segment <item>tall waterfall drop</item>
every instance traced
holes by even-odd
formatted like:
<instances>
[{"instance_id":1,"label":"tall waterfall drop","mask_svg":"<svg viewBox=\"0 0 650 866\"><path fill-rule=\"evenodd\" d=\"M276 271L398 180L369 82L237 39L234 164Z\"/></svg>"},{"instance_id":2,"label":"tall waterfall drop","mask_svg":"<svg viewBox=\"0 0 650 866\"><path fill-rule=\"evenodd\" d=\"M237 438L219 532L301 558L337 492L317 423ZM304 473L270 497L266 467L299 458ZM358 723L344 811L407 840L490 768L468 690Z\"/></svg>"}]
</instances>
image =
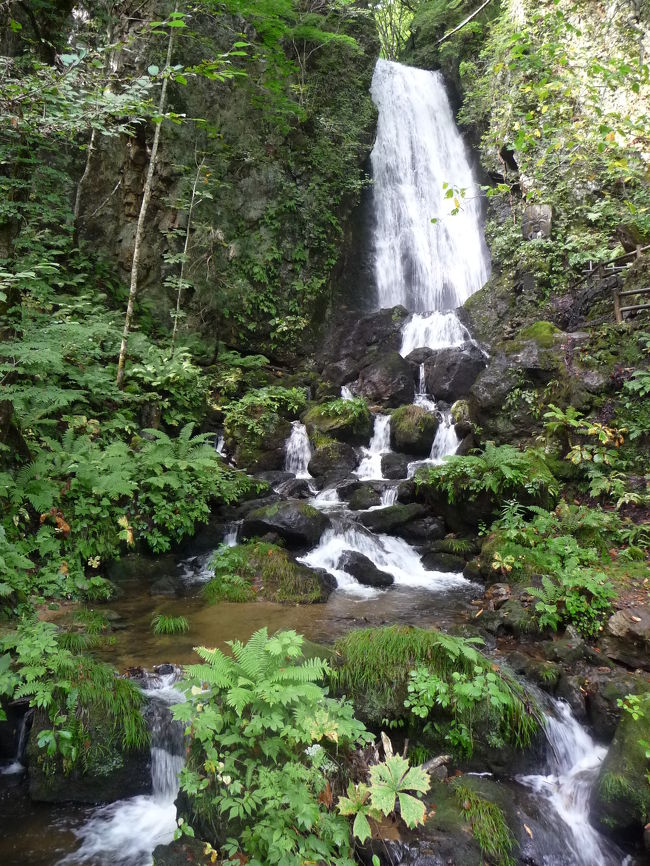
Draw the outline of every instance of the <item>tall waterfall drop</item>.
<instances>
[{"instance_id":1,"label":"tall waterfall drop","mask_svg":"<svg viewBox=\"0 0 650 866\"><path fill-rule=\"evenodd\" d=\"M371 93L379 112L377 137L371 156L375 218L374 241L378 304L382 308L401 304L414 313L453 311L484 284L489 274L489 258L483 238L477 188L440 74L380 59L374 72ZM445 196L445 185L465 191L458 214L449 215L455 201Z\"/></svg>"}]
</instances>

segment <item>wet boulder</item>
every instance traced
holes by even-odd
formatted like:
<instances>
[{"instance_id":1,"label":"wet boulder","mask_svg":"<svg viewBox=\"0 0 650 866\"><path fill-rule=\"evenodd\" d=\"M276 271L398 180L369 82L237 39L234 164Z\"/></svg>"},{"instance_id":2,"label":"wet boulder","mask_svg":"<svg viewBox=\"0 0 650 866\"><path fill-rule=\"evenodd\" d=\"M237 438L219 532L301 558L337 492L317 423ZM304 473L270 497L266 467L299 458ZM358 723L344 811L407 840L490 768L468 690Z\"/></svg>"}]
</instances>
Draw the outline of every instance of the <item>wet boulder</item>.
<instances>
[{"instance_id":1,"label":"wet boulder","mask_svg":"<svg viewBox=\"0 0 650 866\"><path fill-rule=\"evenodd\" d=\"M439 350L428 360L424 362L425 380L427 392L433 395L438 400L453 401L468 394L479 374L486 367L486 360L481 350L474 344L469 342L457 347L446 348Z\"/></svg>"},{"instance_id":2,"label":"wet boulder","mask_svg":"<svg viewBox=\"0 0 650 866\"><path fill-rule=\"evenodd\" d=\"M389 452L381 456L381 469L383 477L390 480L397 480L406 478L408 474L408 469L411 459L406 455L395 452Z\"/></svg>"},{"instance_id":3,"label":"wet boulder","mask_svg":"<svg viewBox=\"0 0 650 866\"><path fill-rule=\"evenodd\" d=\"M379 533L394 533L396 529L422 517L426 514L426 508L418 502L406 505L397 504L365 513L360 516L360 522L371 531Z\"/></svg>"},{"instance_id":4,"label":"wet boulder","mask_svg":"<svg viewBox=\"0 0 650 866\"><path fill-rule=\"evenodd\" d=\"M279 502L251 511L242 522L241 538L261 537L268 533L274 533L291 546L308 548L316 545L322 535L331 525L328 517L316 508L303 501L289 500Z\"/></svg>"},{"instance_id":5,"label":"wet boulder","mask_svg":"<svg viewBox=\"0 0 650 866\"><path fill-rule=\"evenodd\" d=\"M342 554L337 563L337 568L344 571L352 576L361 584L377 588L386 588L392 585L394 581L393 576L384 571L380 570L369 558L359 552L347 550Z\"/></svg>"},{"instance_id":6,"label":"wet boulder","mask_svg":"<svg viewBox=\"0 0 650 866\"><path fill-rule=\"evenodd\" d=\"M422 564L428 570L447 573L458 572L462 572L465 566L465 560L461 557L448 553L434 549L427 552L422 556Z\"/></svg>"},{"instance_id":7,"label":"wet boulder","mask_svg":"<svg viewBox=\"0 0 650 866\"><path fill-rule=\"evenodd\" d=\"M588 719L595 735L599 740L611 741L615 733L623 712L617 701L625 699L626 695L642 693L646 688L646 677L640 673L634 673L618 668L609 668L602 666L594 670L589 670L588 677L585 687Z\"/></svg>"},{"instance_id":8,"label":"wet boulder","mask_svg":"<svg viewBox=\"0 0 650 866\"><path fill-rule=\"evenodd\" d=\"M361 370L355 389L358 394L364 397L371 403L390 408L395 408L413 401L415 391L411 366L397 351L383 354Z\"/></svg>"},{"instance_id":9,"label":"wet boulder","mask_svg":"<svg viewBox=\"0 0 650 866\"><path fill-rule=\"evenodd\" d=\"M439 518L431 516L424 516L396 528L393 533L399 536L410 542L416 543L429 542L444 538L446 531L443 523Z\"/></svg>"},{"instance_id":10,"label":"wet boulder","mask_svg":"<svg viewBox=\"0 0 650 866\"><path fill-rule=\"evenodd\" d=\"M381 500L381 495L371 484L362 484L353 492L348 501L350 509L356 511L365 510L380 504Z\"/></svg>"},{"instance_id":11,"label":"wet boulder","mask_svg":"<svg viewBox=\"0 0 650 866\"><path fill-rule=\"evenodd\" d=\"M391 447L396 451L423 457L428 457L439 425L439 420L436 415L420 406L411 404L397 408L391 415L390 436Z\"/></svg>"},{"instance_id":12,"label":"wet boulder","mask_svg":"<svg viewBox=\"0 0 650 866\"><path fill-rule=\"evenodd\" d=\"M283 470L285 461L285 443L291 432L291 425L289 421L283 418L277 417L270 429L261 437L252 437L239 430L231 432L226 431L226 447L233 456L236 466L254 472Z\"/></svg>"}]
</instances>

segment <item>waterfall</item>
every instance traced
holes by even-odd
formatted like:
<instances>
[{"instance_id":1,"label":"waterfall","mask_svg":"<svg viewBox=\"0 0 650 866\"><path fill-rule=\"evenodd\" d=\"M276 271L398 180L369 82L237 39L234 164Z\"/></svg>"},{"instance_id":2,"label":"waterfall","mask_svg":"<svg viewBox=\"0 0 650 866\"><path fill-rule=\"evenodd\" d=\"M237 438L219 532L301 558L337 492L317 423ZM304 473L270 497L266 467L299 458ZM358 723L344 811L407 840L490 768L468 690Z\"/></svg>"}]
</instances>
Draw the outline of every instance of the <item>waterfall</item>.
<instances>
[{"instance_id":1,"label":"waterfall","mask_svg":"<svg viewBox=\"0 0 650 866\"><path fill-rule=\"evenodd\" d=\"M349 386L343 385L341 388L341 399L346 400L354 400L354 395L352 391Z\"/></svg>"},{"instance_id":2,"label":"waterfall","mask_svg":"<svg viewBox=\"0 0 650 866\"><path fill-rule=\"evenodd\" d=\"M589 823L589 805L591 790L597 778L600 766L607 750L597 745L575 719L568 705L561 701L554 701L553 713L546 716L546 735L552 749L551 772L547 775L526 775L518 777L518 781L530 788L545 802L559 820L558 828L570 851L572 858L570 862L576 866L620 866L623 860L622 852L602 837ZM549 866L556 866L554 861L549 861Z\"/></svg>"},{"instance_id":3,"label":"waterfall","mask_svg":"<svg viewBox=\"0 0 650 866\"><path fill-rule=\"evenodd\" d=\"M184 700L184 695L173 686L179 674L176 670L171 674L155 678L144 691L151 701L151 769L152 793L118 801L96 809L88 821L75 832L81 840L81 847L58 862L60 866L88 863L98 866L151 866L153 849L158 845L171 843L177 825L175 801L179 789L178 776L183 765L185 748L182 723L172 721L169 705Z\"/></svg>"},{"instance_id":4,"label":"waterfall","mask_svg":"<svg viewBox=\"0 0 650 866\"><path fill-rule=\"evenodd\" d=\"M469 331L462 325L454 312L434 312L427 315L415 313L404 325L402 331L402 342L400 353L404 358L416 348L427 347L435 350L442 348L459 346L472 339Z\"/></svg>"},{"instance_id":5,"label":"waterfall","mask_svg":"<svg viewBox=\"0 0 650 866\"><path fill-rule=\"evenodd\" d=\"M442 463L445 456L454 454L460 442L455 430L454 422L449 411L441 413L441 420L435 436L429 458L434 464L438 464Z\"/></svg>"},{"instance_id":6,"label":"waterfall","mask_svg":"<svg viewBox=\"0 0 650 866\"><path fill-rule=\"evenodd\" d=\"M396 502L397 496L398 491L396 486L392 486L385 488L381 495L381 507L388 507L392 505Z\"/></svg>"},{"instance_id":7,"label":"waterfall","mask_svg":"<svg viewBox=\"0 0 650 866\"><path fill-rule=\"evenodd\" d=\"M424 364L419 364L419 375L417 392L415 393L414 404L430 412L436 412L436 403L429 396L426 389L425 370Z\"/></svg>"},{"instance_id":8,"label":"waterfall","mask_svg":"<svg viewBox=\"0 0 650 866\"><path fill-rule=\"evenodd\" d=\"M409 310L420 313L454 310L484 284L489 272L488 254L482 236L478 191L440 74L384 60L378 60L372 81L371 94L379 112L376 141L371 156L375 219L374 242L375 266L379 308L402 304ZM446 197L445 183L467 192L459 197L460 210L456 215L449 215L455 204L453 198Z\"/></svg>"},{"instance_id":9,"label":"waterfall","mask_svg":"<svg viewBox=\"0 0 650 866\"><path fill-rule=\"evenodd\" d=\"M19 734L16 752L14 760L5 767L0 769L0 774L7 775L18 774L24 772L26 768L23 762L25 751L29 726L28 722L31 718L33 714L33 709L28 709L24 714L20 721Z\"/></svg>"},{"instance_id":10,"label":"waterfall","mask_svg":"<svg viewBox=\"0 0 650 866\"><path fill-rule=\"evenodd\" d=\"M285 470L294 474L296 478L303 479L307 479L312 478L307 469L311 455L311 450L308 435L304 424L297 421L292 422L292 431L285 445Z\"/></svg>"},{"instance_id":11,"label":"waterfall","mask_svg":"<svg viewBox=\"0 0 650 866\"><path fill-rule=\"evenodd\" d=\"M390 451L390 415L376 414L374 422L373 434L368 448L362 448L364 456L359 466L355 472L358 478L379 480L383 478L381 467L381 456Z\"/></svg>"}]
</instances>

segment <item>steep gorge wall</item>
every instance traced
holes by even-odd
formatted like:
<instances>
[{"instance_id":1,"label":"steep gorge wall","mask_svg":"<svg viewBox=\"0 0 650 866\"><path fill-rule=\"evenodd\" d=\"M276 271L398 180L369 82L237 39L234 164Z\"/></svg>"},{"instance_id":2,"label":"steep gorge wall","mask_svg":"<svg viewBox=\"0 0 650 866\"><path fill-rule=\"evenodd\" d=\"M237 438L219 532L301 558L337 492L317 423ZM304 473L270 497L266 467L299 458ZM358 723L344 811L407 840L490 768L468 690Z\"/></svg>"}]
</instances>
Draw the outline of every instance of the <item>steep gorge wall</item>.
<instances>
[{"instance_id":1,"label":"steep gorge wall","mask_svg":"<svg viewBox=\"0 0 650 866\"><path fill-rule=\"evenodd\" d=\"M335 23L336 31L357 41L334 40L319 47L285 44L284 68L269 88L267 63L259 58L261 39L252 22L230 15L202 16L190 22L199 39L179 41L172 62L189 66L228 51L237 39L248 41L247 57L233 59L238 76L226 82L188 76L188 84L170 86L170 108L183 117L180 124L165 122L141 265L142 300L159 326L166 328L175 302L175 281L186 230L191 189L199 170L197 203L193 211L185 279L183 331L201 334L207 342L227 344L281 358L308 349L328 302L332 276L345 250L350 215L358 201L364 181L363 166L373 140L375 113L368 91L378 48L372 16L356 7ZM153 130L140 125L134 138L103 139L93 154L83 192L81 215L82 236L114 260L124 281L128 278L141 193ZM164 45L151 45L141 36L134 51L119 60L140 73L152 62L162 63ZM147 18L160 13L160 3L148 3Z\"/></svg>"}]
</instances>

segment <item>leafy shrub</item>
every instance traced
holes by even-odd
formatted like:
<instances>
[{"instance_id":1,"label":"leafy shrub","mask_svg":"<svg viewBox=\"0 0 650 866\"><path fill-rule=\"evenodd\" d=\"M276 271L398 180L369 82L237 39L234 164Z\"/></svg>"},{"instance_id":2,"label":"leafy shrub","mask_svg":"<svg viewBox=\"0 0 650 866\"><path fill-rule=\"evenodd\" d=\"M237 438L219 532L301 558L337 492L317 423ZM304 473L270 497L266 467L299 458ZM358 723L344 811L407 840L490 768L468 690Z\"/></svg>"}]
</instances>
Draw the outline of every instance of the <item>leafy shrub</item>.
<instances>
[{"instance_id":1,"label":"leafy shrub","mask_svg":"<svg viewBox=\"0 0 650 866\"><path fill-rule=\"evenodd\" d=\"M190 799L191 814L186 817L208 842L228 853L234 862L241 851L253 862L301 866L306 862L335 862L352 866L349 829L346 819L327 809L328 792L345 751L369 742L370 736L354 717L351 703L330 698L322 684L329 671L323 659L303 659L303 638L290 630L269 638L266 628L259 631L245 644L230 641L232 657L216 649L197 648L203 663L187 667L187 702L173 707L174 717L186 723L190 742L188 761L181 774L181 788Z\"/></svg>"},{"instance_id":2,"label":"leafy shrub","mask_svg":"<svg viewBox=\"0 0 650 866\"><path fill-rule=\"evenodd\" d=\"M527 591L538 599L535 607L540 627L549 627L556 631L559 625L574 625L583 636L595 638L601 630L605 619L611 611L611 601L615 596L614 588L604 573L585 568L578 568L574 561L570 560L564 570L552 576L548 575L542 576L542 587L528 587Z\"/></svg>"},{"instance_id":3,"label":"leafy shrub","mask_svg":"<svg viewBox=\"0 0 650 866\"><path fill-rule=\"evenodd\" d=\"M177 427L185 424L190 420L197 422L201 420L207 407L208 382L186 349L178 348L171 357L168 351L151 345L142 361L130 366L126 394L133 394L138 403L154 404L161 412L162 422L171 427Z\"/></svg>"},{"instance_id":4,"label":"leafy shrub","mask_svg":"<svg viewBox=\"0 0 650 866\"><path fill-rule=\"evenodd\" d=\"M515 862L512 856L515 841L505 819L502 811L497 805L482 797L471 788L463 784L456 784L454 788L455 798L463 813L465 820L471 823L473 836L479 844L483 855L498 866L514 866Z\"/></svg>"},{"instance_id":5,"label":"leafy shrub","mask_svg":"<svg viewBox=\"0 0 650 866\"><path fill-rule=\"evenodd\" d=\"M234 439L245 438L250 442L259 442L264 436L273 431L280 417L296 417L306 405L306 396L304 390L297 388L285 388L277 385L248 391L241 399L226 404L224 408L224 428L228 437Z\"/></svg>"},{"instance_id":6,"label":"leafy shrub","mask_svg":"<svg viewBox=\"0 0 650 866\"><path fill-rule=\"evenodd\" d=\"M426 492L444 493L450 503L466 499L474 500L482 494L488 494L497 498L527 496L525 497L556 496L559 490L558 482L546 463L543 452L538 449L519 450L511 445L496 446L488 441L483 453L478 455L448 456L443 464L420 471L415 476L416 485Z\"/></svg>"},{"instance_id":7,"label":"leafy shrub","mask_svg":"<svg viewBox=\"0 0 650 866\"><path fill-rule=\"evenodd\" d=\"M11 700L28 698L29 704L45 714L51 727L40 731L37 744L46 750L45 763L59 761L65 772L79 765L83 768L101 762L102 737L89 736L90 729L99 724L114 747L120 750L144 747L149 737L142 711L143 695L129 680L118 678L110 666L100 663L85 655L74 654L62 645L61 633L53 623L25 621L0 639L0 694ZM0 708L0 719L5 717Z\"/></svg>"}]
</instances>

